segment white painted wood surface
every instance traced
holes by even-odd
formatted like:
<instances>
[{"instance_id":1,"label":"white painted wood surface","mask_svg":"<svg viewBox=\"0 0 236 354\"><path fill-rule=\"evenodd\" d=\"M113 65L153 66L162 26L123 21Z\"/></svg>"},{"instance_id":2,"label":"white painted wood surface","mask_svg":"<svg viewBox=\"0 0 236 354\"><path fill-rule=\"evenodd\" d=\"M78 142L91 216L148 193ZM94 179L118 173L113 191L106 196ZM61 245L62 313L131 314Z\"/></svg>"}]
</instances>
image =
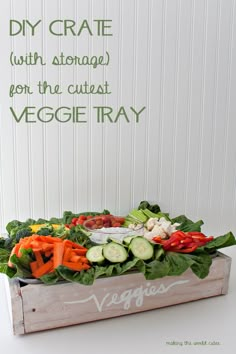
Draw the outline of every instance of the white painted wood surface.
<instances>
[{"instance_id":1,"label":"white painted wood surface","mask_svg":"<svg viewBox=\"0 0 236 354\"><path fill-rule=\"evenodd\" d=\"M56 285L48 286L41 284L27 285L20 288L18 280L11 280L10 285L13 307L13 329L15 334L20 334L67 326L140 312L210 297L225 294L227 293L230 273L231 258L220 253L213 261L208 277L202 280L198 278L189 270L182 275L177 277L165 277L161 279L150 281L145 280L141 273L134 273L116 277L99 279L91 286L84 286L73 283L60 283Z\"/></svg>"},{"instance_id":2,"label":"white painted wood surface","mask_svg":"<svg viewBox=\"0 0 236 354\"><path fill-rule=\"evenodd\" d=\"M3 232L7 222L15 218L23 220L29 217L48 217L61 215L63 210L77 211L108 208L115 214L125 214L142 199L159 202L164 211L170 211L172 215L184 213L195 219L202 218L205 222L207 232L217 235L231 230L236 233L236 145L235 141L236 121L236 71L235 0L61 0L10 0L1 2L0 10L2 14L0 32L1 51L0 80L0 228ZM88 125L80 126L69 124L16 124L10 115L8 107L13 104L17 109L25 105L83 105L91 107L99 102L113 107L139 105L148 107L139 124L121 122L117 124L94 125L90 108ZM46 23L55 18L91 19L100 17L109 18L113 21L113 38L92 39L85 36L78 40L71 38L51 38L45 29L33 38L20 36L9 38L8 31L10 18L43 18ZM107 49L111 55L111 65L103 70L82 70L78 68L59 69L30 67L24 68L10 68L9 63L9 53L13 50L18 53L37 50L47 57L62 50L69 53L96 53ZM82 82L88 79L97 82L109 80L113 93L108 97L73 97L66 95L59 97L22 96L9 100L8 89L11 82L34 83L38 80L47 80L65 85L69 82Z\"/></svg>"}]
</instances>

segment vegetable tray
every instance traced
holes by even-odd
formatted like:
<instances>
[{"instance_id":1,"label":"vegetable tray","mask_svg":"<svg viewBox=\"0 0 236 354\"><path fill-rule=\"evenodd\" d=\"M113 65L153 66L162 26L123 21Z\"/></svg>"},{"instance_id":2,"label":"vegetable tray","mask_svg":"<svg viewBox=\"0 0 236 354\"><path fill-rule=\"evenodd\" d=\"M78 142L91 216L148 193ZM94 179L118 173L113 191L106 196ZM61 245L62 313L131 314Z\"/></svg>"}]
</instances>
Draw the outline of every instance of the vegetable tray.
<instances>
[{"instance_id":1,"label":"vegetable tray","mask_svg":"<svg viewBox=\"0 0 236 354\"><path fill-rule=\"evenodd\" d=\"M74 325L141 312L215 296L226 294L228 289L231 262L231 258L218 251L213 259L209 274L205 279L199 279L190 269L179 276L166 276L162 278L153 280L146 280L142 273L133 271L120 276L106 277L97 279L92 286L88 286L76 283L62 281L49 286L37 281L33 284L21 281L17 278L10 279L6 277L6 291L8 299L10 315L12 323L13 333L17 335Z\"/></svg>"}]
</instances>

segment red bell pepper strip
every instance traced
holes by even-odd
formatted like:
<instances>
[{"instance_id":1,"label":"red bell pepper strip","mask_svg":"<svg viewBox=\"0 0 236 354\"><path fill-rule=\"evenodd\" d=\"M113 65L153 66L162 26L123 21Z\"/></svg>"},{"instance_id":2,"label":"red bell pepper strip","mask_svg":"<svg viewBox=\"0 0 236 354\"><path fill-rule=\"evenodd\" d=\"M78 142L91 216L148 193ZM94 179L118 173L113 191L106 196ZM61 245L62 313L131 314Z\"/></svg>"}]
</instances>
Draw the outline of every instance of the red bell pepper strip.
<instances>
[{"instance_id":1,"label":"red bell pepper strip","mask_svg":"<svg viewBox=\"0 0 236 354\"><path fill-rule=\"evenodd\" d=\"M185 244L191 243L193 241L192 238L188 237L186 237L186 238L180 241L180 243Z\"/></svg>"},{"instance_id":2,"label":"red bell pepper strip","mask_svg":"<svg viewBox=\"0 0 236 354\"><path fill-rule=\"evenodd\" d=\"M168 251L180 253L191 253L195 251L198 247L198 245L194 245L194 246L187 248L180 249L174 248L170 248Z\"/></svg>"},{"instance_id":3,"label":"red bell pepper strip","mask_svg":"<svg viewBox=\"0 0 236 354\"><path fill-rule=\"evenodd\" d=\"M172 234L168 240L164 240L163 244L163 248L166 250L170 247L172 243L177 242L179 242L176 244L180 244L179 243L185 236L185 235L182 231L178 231L174 233L172 233Z\"/></svg>"}]
</instances>

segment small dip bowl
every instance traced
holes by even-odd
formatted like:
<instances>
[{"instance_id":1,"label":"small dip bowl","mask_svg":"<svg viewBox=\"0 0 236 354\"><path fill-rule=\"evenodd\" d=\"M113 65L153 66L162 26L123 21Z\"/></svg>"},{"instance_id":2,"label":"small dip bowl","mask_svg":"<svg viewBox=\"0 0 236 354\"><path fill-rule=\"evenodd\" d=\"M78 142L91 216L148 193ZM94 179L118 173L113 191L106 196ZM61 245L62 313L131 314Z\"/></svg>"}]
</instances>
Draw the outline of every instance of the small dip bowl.
<instances>
[{"instance_id":1,"label":"small dip bowl","mask_svg":"<svg viewBox=\"0 0 236 354\"><path fill-rule=\"evenodd\" d=\"M130 236L138 236L143 235L144 231L144 225L140 223L135 225L133 223L131 227L122 227L125 221L124 217L115 216L111 215L99 216L99 215L95 217L85 221L83 225L87 231L91 232L90 238L94 243L98 244L102 244L107 243L109 239L118 242L122 243L124 238Z\"/></svg>"}]
</instances>

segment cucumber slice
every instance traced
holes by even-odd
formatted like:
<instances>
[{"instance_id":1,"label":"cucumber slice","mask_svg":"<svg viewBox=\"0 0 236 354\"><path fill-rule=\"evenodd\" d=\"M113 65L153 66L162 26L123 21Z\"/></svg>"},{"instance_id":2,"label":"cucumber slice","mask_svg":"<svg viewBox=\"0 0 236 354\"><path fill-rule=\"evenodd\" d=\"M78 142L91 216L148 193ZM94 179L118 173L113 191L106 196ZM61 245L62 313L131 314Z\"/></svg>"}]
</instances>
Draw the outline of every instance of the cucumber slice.
<instances>
[{"instance_id":1,"label":"cucumber slice","mask_svg":"<svg viewBox=\"0 0 236 354\"><path fill-rule=\"evenodd\" d=\"M138 237L136 236L126 236L123 241L126 245L129 245L134 237Z\"/></svg>"},{"instance_id":2,"label":"cucumber slice","mask_svg":"<svg viewBox=\"0 0 236 354\"><path fill-rule=\"evenodd\" d=\"M103 254L105 258L109 261L113 263L121 263L125 261L127 259L128 255L128 254L125 248L120 244L113 242L111 242L103 246Z\"/></svg>"},{"instance_id":3,"label":"cucumber slice","mask_svg":"<svg viewBox=\"0 0 236 354\"><path fill-rule=\"evenodd\" d=\"M116 238L112 236L111 237L110 235L109 240L115 243L121 244L122 246L122 240L121 240L118 238Z\"/></svg>"},{"instance_id":4,"label":"cucumber slice","mask_svg":"<svg viewBox=\"0 0 236 354\"><path fill-rule=\"evenodd\" d=\"M153 254L154 254L154 250L153 246L148 240L141 236L138 236L132 239L129 248L135 257L136 257L143 260L147 260L151 258L152 258Z\"/></svg>"},{"instance_id":5,"label":"cucumber slice","mask_svg":"<svg viewBox=\"0 0 236 354\"><path fill-rule=\"evenodd\" d=\"M86 254L87 259L91 262L100 262L104 261L103 250L103 246L99 245L101 246L94 246L89 249Z\"/></svg>"}]
</instances>

